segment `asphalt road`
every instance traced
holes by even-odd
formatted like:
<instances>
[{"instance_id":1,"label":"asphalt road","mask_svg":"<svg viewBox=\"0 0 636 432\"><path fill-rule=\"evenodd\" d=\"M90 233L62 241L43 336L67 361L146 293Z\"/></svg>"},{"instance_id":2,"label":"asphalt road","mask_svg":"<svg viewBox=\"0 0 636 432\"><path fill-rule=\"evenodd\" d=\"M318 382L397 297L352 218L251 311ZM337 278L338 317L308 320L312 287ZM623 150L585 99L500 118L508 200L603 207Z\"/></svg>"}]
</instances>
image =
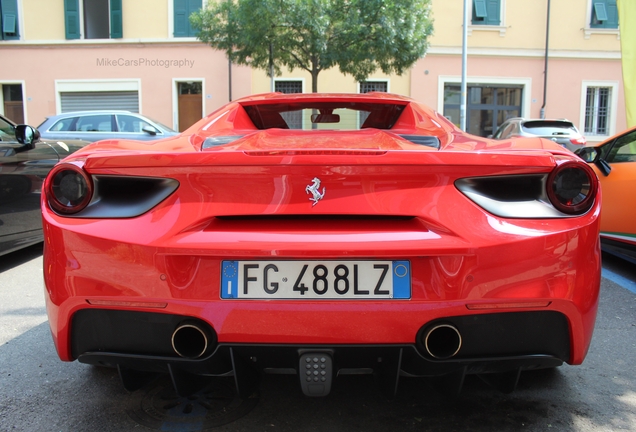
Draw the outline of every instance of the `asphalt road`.
<instances>
[{"instance_id":1,"label":"asphalt road","mask_svg":"<svg viewBox=\"0 0 636 432\"><path fill-rule=\"evenodd\" d=\"M188 399L175 397L166 381L160 380L132 394L124 390L115 371L75 363L62 363L57 358L46 321L43 294L41 244L0 258L0 431L194 431L210 429L217 431L452 431L581 431L636 430L636 266L604 255L604 275L598 320L590 352L582 366L563 366L554 370L523 373L516 392L503 394L470 375L459 398L448 400L418 380L402 379L397 397L389 402L378 392L370 375L338 378L330 395L325 398L307 398L302 395L294 376L264 376L258 393L246 401L233 396L230 383L221 383Z\"/></svg>"}]
</instances>

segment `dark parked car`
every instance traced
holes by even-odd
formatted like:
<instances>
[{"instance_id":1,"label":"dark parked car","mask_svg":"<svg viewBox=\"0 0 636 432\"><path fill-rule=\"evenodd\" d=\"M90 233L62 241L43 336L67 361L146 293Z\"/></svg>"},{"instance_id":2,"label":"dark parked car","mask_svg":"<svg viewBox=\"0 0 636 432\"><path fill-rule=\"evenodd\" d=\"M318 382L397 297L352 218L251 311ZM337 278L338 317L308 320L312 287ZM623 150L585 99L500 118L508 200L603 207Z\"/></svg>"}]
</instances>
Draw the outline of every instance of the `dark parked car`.
<instances>
[{"instance_id":1,"label":"dark parked car","mask_svg":"<svg viewBox=\"0 0 636 432\"><path fill-rule=\"evenodd\" d=\"M79 139L91 142L106 139L155 140L179 134L166 126L136 113L125 111L84 111L80 112L70 112L49 117L37 127L42 137L50 139Z\"/></svg>"},{"instance_id":2,"label":"dark parked car","mask_svg":"<svg viewBox=\"0 0 636 432\"><path fill-rule=\"evenodd\" d=\"M492 138L500 140L519 137L539 137L551 140L574 152L586 145L586 140L571 121L564 119L540 119L512 118L505 121L496 131Z\"/></svg>"},{"instance_id":3,"label":"dark parked car","mask_svg":"<svg viewBox=\"0 0 636 432\"><path fill-rule=\"evenodd\" d=\"M85 141L52 141L40 139L38 130L28 125L18 125L0 115L0 255L43 241L40 201L40 196L43 180L54 165L63 158L89 143Z\"/></svg>"}]
</instances>

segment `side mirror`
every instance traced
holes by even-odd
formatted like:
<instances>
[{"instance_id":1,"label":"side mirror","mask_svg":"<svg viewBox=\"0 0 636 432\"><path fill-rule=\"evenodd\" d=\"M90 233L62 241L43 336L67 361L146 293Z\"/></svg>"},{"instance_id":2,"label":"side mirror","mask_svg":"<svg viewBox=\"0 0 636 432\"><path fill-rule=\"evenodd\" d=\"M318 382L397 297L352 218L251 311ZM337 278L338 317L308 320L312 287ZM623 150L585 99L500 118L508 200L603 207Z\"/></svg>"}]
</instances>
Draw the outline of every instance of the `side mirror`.
<instances>
[{"instance_id":1,"label":"side mirror","mask_svg":"<svg viewBox=\"0 0 636 432\"><path fill-rule=\"evenodd\" d=\"M16 140L20 143L33 148L34 143L40 139L40 135L39 131L35 128L31 126L27 125L16 125L15 130Z\"/></svg>"},{"instance_id":2,"label":"side mirror","mask_svg":"<svg viewBox=\"0 0 636 432\"><path fill-rule=\"evenodd\" d=\"M596 147L583 147L576 150L575 154L588 163L593 163L599 170L603 175L608 176L611 171L611 166L605 160L601 158L601 154L600 150Z\"/></svg>"},{"instance_id":3,"label":"side mirror","mask_svg":"<svg viewBox=\"0 0 636 432\"><path fill-rule=\"evenodd\" d=\"M599 157L600 153L596 147L581 147L575 151L575 154L588 163L593 163Z\"/></svg>"},{"instance_id":4,"label":"side mirror","mask_svg":"<svg viewBox=\"0 0 636 432\"><path fill-rule=\"evenodd\" d=\"M151 135L155 136L158 132L156 128L152 126L144 126L142 129L142 131Z\"/></svg>"}]
</instances>

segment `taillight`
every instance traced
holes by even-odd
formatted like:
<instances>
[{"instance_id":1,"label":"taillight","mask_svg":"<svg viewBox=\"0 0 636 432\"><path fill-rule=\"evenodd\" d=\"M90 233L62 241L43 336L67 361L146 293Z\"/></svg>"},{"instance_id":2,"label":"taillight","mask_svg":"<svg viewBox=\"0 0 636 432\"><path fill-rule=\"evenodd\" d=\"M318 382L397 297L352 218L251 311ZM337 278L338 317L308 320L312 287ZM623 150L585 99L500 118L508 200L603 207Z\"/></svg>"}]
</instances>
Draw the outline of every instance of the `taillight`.
<instances>
[{"instance_id":1,"label":"taillight","mask_svg":"<svg viewBox=\"0 0 636 432\"><path fill-rule=\"evenodd\" d=\"M594 202L597 191L597 179L595 174L587 165L574 162L564 162L556 167L548 178L547 187L547 193L552 205L560 211L567 214L581 214L590 209Z\"/></svg>"},{"instance_id":2,"label":"taillight","mask_svg":"<svg viewBox=\"0 0 636 432\"><path fill-rule=\"evenodd\" d=\"M93 191L93 185L90 176L84 172L82 168L72 164L62 164L53 168L47 179L46 190L49 206L56 212L65 215L77 213L86 207L89 203L92 197Z\"/></svg>"},{"instance_id":3,"label":"taillight","mask_svg":"<svg viewBox=\"0 0 636 432\"><path fill-rule=\"evenodd\" d=\"M578 138L571 138L570 141L572 144L577 145L584 145L586 144L586 140L584 137L580 137Z\"/></svg>"}]
</instances>

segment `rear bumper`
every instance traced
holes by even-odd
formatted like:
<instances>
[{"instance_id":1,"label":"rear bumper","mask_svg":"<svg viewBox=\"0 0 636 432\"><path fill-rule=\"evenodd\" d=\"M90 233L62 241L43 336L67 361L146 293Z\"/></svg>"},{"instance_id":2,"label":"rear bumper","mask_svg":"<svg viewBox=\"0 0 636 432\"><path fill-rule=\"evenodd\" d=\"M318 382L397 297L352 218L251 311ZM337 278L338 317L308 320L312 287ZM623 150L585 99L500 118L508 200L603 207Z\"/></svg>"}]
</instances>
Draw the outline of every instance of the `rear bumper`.
<instances>
[{"instance_id":1,"label":"rear bumper","mask_svg":"<svg viewBox=\"0 0 636 432\"><path fill-rule=\"evenodd\" d=\"M217 335L213 328L201 320L179 315L99 309L86 309L77 312L73 317L71 335L72 355L82 362L145 371L168 372L168 365L193 374L206 375L223 375L234 372L233 364L238 360L256 370L273 373L298 373L298 358L303 351L328 352L333 357L335 374L374 372L382 369L384 361L396 362L400 372L412 376L433 376L447 374L466 367L468 373L501 372L516 368L531 369L558 365L570 358L570 328L565 315L552 311L516 312L458 316L422 323L421 329L414 333L411 344L253 344L217 343ZM208 336L208 343L198 358L183 358L176 353L172 342L175 329L185 322L199 326ZM462 337L456 354L444 359L432 357L425 343L425 335L429 329L440 324L453 326Z\"/></svg>"},{"instance_id":2,"label":"rear bumper","mask_svg":"<svg viewBox=\"0 0 636 432\"><path fill-rule=\"evenodd\" d=\"M344 345L316 344L241 344L217 343L214 330L201 321L182 316L124 311L91 309L80 311L74 315L72 337L73 354L82 363L118 368L125 387L130 390L138 389L141 375L159 373L170 374L177 391L184 394L192 391L194 383L216 376L233 376L240 396L247 397L257 384L258 373L298 375L302 387L303 380L311 380L313 370L305 364L306 357L328 357L330 363L328 375L322 380L329 384L321 395L328 394L332 381L341 375L362 374L373 374L385 395L391 397L396 393L400 376L432 378L443 381L442 391L459 393L465 375L496 376L495 384L506 391L512 391L521 371L560 366L569 356L569 328L566 317L558 312L544 311L487 314L454 317L423 325L412 344ZM201 327L210 337L210 343L199 358L184 358L177 355L169 342L173 329L185 321ZM435 358L428 352L423 336L430 327L441 324L454 326L462 336L460 347L454 356L442 360ZM92 346L101 347L102 351L93 351Z\"/></svg>"}]
</instances>

